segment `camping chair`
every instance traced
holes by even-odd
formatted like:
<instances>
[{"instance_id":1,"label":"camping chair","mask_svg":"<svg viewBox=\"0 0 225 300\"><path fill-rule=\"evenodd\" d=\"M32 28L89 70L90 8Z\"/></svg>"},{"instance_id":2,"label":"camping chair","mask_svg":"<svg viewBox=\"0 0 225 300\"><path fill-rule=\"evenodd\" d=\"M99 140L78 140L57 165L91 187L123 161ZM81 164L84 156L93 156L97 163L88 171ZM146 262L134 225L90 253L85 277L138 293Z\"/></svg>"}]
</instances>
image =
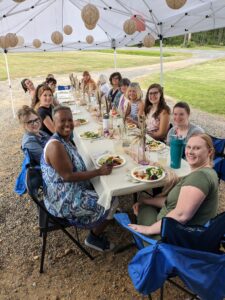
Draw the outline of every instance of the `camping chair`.
<instances>
[{"instance_id":1,"label":"camping chair","mask_svg":"<svg viewBox=\"0 0 225 300\"><path fill-rule=\"evenodd\" d=\"M141 293L145 295L149 295L149 299L152 299L150 294L160 288L160 299L163 300L163 285L166 280L192 297L191 299L199 299L198 295L205 300L222 300L225 295L225 287L224 283L225 271L225 254L219 251L219 246L223 240L225 229L225 212L212 219L208 226L189 226L183 225L173 219L166 217L162 219L161 233L162 241L154 240L132 230L128 225L130 222L129 217L125 214L116 214L114 217L121 225L132 233L137 245L138 249L140 249L129 264L128 269L131 278L136 289ZM181 286L170 278L177 276L184 282L188 289ZM143 241L150 245L143 248Z\"/></svg>"},{"instance_id":2,"label":"camping chair","mask_svg":"<svg viewBox=\"0 0 225 300\"><path fill-rule=\"evenodd\" d=\"M214 150L215 148L214 165L214 170L217 172L219 180L220 181L221 179L225 181L225 152L224 154L225 148L225 139L219 138L212 136L211 137L213 142Z\"/></svg>"},{"instance_id":3,"label":"camping chair","mask_svg":"<svg viewBox=\"0 0 225 300\"><path fill-rule=\"evenodd\" d=\"M70 90L71 88L71 86L69 85L58 85L57 87L59 91L66 90Z\"/></svg>"},{"instance_id":4,"label":"camping chair","mask_svg":"<svg viewBox=\"0 0 225 300\"><path fill-rule=\"evenodd\" d=\"M48 232L59 230L63 231L76 246L86 255L92 260L95 258L80 244L77 228L75 225L76 235L76 239L71 235L66 228L73 226L67 219L55 217L49 213L45 206L43 199L43 191L42 193L43 185L43 181L41 171L40 169L38 170L30 166L27 171L26 181L28 193L37 206L39 211L39 223L40 235L42 238L42 247L41 256L40 269L40 273L43 273L44 260L46 247L47 237Z\"/></svg>"}]
</instances>

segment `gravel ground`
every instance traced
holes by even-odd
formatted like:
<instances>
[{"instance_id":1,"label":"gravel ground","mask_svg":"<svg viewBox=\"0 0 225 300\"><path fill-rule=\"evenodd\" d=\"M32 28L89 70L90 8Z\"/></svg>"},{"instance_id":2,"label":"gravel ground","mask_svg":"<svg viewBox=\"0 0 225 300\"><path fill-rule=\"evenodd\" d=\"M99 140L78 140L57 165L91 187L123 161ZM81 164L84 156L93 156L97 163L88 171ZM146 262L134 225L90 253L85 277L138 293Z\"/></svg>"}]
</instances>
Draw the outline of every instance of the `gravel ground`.
<instances>
[{"instance_id":1,"label":"gravel ground","mask_svg":"<svg viewBox=\"0 0 225 300\"><path fill-rule=\"evenodd\" d=\"M6 81L0 83L0 123L1 127L0 136L0 179L0 256L0 299L76 299L80 300L87 299L95 300L114 299L144 299L134 290L127 273L127 266L135 251L134 249L115 255L111 253L98 255L92 263L73 246L63 234L59 232L50 234L48 240L44 274L40 275L38 271L40 262L39 258L41 241L38 234L36 209L27 196L21 198L12 193L15 179L19 171L22 158L20 147L22 132L16 119L13 120ZM225 125L224 118L201 112L197 110L192 110L192 118L194 122L202 126L208 133L219 136L224 136ZM129 242L129 235L119 228L117 224L112 223L107 230L110 238L117 243ZM25 98L20 85L20 80L13 80L14 95L16 111L21 105L30 102ZM166 288L165 299L185 299L184 295L179 293L167 283ZM225 210L225 185L223 181L220 186L220 211ZM120 199L123 207L129 206L132 197L128 196ZM67 83L67 77L58 75L59 83ZM34 78L35 84L42 82L42 78ZM81 240L88 233L81 231ZM153 299L159 299L159 294L155 293ZM173 99L168 99L169 103L173 103Z\"/></svg>"}]
</instances>

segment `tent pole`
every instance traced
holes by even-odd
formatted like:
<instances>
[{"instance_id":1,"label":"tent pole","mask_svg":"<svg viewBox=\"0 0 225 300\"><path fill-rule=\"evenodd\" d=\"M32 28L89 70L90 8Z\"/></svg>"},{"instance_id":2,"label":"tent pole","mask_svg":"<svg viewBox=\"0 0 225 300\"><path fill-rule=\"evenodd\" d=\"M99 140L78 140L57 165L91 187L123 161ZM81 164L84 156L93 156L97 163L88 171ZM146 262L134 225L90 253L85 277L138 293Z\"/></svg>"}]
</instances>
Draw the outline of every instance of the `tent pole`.
<instances>
[{"instance_id":1,"label":"tent pole","mask_svg":"<svg viewBox=\"0 0 225 300\"><path fill-rule=\"evenodd\" d=\"M114 48L114 64L115 72L117 69L117 55L116 48Z\"/></svg>"},{"instance_id":2,"label":"tent pole","mask_svg":"<svg viewBox=\"0 0 225 300\"><path fill-rule=\"evenodd\" d=\"M159 34L160 42L160 84L163 88L164 84L163 71L163 41L162 28L162 24L160 24L160 36Z\"/></svg>"},{"instance_id":3,"label":"tent pole","mask_svg":"<svg viewBox=\"0 0 225 300\"><path fill-rule=\"evenodd\" d=\"M7 50L5 49L3 54L4 54L5 61L7 74L8 80L9 89L11 102L12 110L14 119L16 117L15 114L14 104L12 92L12 89L10 76L8 63L7 52Z\"/></svg>"}]
</instances>

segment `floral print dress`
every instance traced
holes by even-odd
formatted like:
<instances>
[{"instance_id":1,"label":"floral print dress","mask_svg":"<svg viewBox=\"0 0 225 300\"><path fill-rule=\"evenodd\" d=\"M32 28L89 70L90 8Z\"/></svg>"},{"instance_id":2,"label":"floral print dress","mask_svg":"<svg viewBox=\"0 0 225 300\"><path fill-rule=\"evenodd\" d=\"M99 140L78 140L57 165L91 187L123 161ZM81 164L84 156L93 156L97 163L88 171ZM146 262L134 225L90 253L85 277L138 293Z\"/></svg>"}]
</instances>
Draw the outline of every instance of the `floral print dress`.
<instances>
[{"instance_id":1,"label":"floral print dress","mask_svg":"<svg viewBox=\"0 0 225 300\"><path fill-rule=\"evenodd\" d=\"M73 168L73 172L79 172L86 171L86 167L81 156L79 154L75 146L70 142L65 141L59 134L55 133L45 147L41 160L41 167L44 184L44 202L47 209L54 216L67 219L72 223L80 227L92 228L102 222L106 217L107 213L101 205L97 204L98 196L89 180L76 182L65 182L61 176L45 161L45 149L52 140L56 140L62 143L72 162Z\"/></svg>"}]
</instances>

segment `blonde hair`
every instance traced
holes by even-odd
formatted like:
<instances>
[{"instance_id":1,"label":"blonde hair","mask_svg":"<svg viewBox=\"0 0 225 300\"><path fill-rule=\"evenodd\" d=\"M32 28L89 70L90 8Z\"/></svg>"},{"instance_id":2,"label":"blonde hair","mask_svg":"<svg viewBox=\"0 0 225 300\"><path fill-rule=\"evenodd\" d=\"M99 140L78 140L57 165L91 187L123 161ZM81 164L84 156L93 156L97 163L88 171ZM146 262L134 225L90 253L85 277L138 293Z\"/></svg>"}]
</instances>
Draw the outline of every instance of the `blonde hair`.
<instances>
[{"instance_id":1,"label":"blonde hair","mask_svg":"<svg viewBox=\"0 0 225 300\"><path fill-rule=\"evenodd\" d=\"M203 140L204 140L207 147L209 151L209 153L210 165L213 166L213 160L215 152L214 145L213 147L213 142L211 138L208 134L204 133L198 133L191 135L189 139L193 137L199 137Z\"/></svg>"},{"instance_id":2,"label":"blonde hair","mask_svg":"<svg viewBox=\"0 0 225 300\"><path fill-rule=\"evenodd\" d=\"M129 96L129 92L132 88L133 89L136 91L137 97L137 101L140 100L142 100L143 94L141 89L139 85L140 84L132 83L131 82L130 86L128 86L125 96L128 100L129 99L128 94Z\"/></svg>"},{"instance_id":3,"label":"blonde hair","mask_svg":"<svg viewBox=\"0 0 225 300\"><path fill-rule=\"evenodd\" d=\"M23 124L24 124L31 114L33 114L40 118L40 117L36 111L32 108L26 105L23 106L18 110L17 115L20 123Z\"/></svg>"}]
</instances>

